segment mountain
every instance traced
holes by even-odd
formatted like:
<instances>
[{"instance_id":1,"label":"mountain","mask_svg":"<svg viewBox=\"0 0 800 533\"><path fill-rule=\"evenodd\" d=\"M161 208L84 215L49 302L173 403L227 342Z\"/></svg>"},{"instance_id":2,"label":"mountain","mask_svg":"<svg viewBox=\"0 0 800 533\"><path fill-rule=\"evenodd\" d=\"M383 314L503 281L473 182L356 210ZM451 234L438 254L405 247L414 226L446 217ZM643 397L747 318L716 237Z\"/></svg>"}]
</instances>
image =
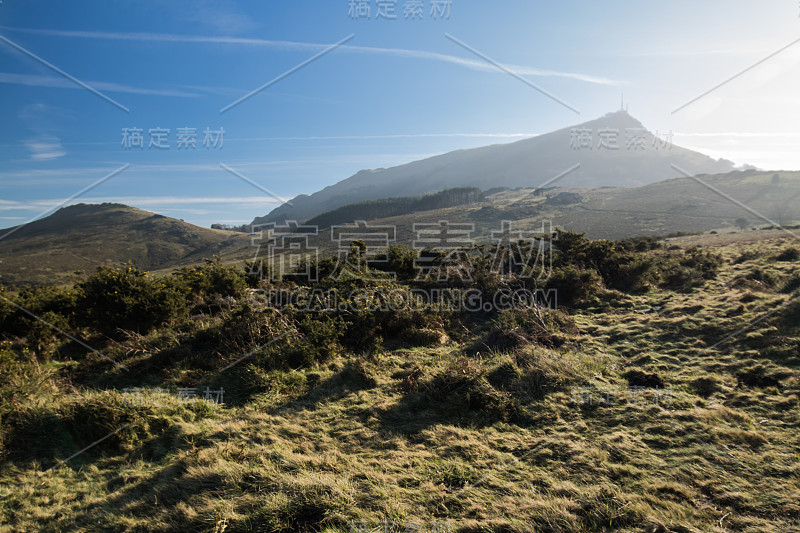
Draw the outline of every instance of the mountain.
<instances>
[{"instance_id":1,"label":"mountain","mask_svg":"<svg viewBox=\"0 0 800 533\"><path fill-rule=\"evenodd\" d=\"M638 236L661 236L681 233L716 232L720 234L738 231L742 226L764 228L779 224L792 231L800 229L800 171L779 171L738 170L716 175L699 175L695 178L675 178L639 187L582 189L509 189L485 193L483 199L467 204L395 215L388 211L379 218L364 217L372 227L394 227L392 234L398 243L410 246L421 237L413 231L415 224L443 222L470 224L470 237L478 244L488 244L493 232L499 231L505 221L510 221L515 229L536 231L549 222L555 227L586 234L589 238L614 240ZM319 249L323 255L336 253L336 244L331 236L331 230L321 223L319 235L309 238L310 247ZM317 218L335 215L346 207ZM355 204L351 208L357 213L362 204Z\"/></svg>"},{"instance_id":2,"label":"mountain","mask_svg":"<svg viewBox=\"0 0 800 533\"><path fill-rule=\"evenodd\" d=\"M62 208L49 216L26 225L3 238L12 228L0 230L0 283L7 285L26 283L66 283L75 270L93 271L98 264L117 265L130 261L137 267L148 270L165 269L199 262L216 254L228 256L243 251L249 252L249 237L240 233L202 228L182 221L121 204L80 204Z\"/></svg>"},{"instance_id":3,"label":"mountain","mask_svg":"<svg viewBox=\"0 0 800 533\"><path fill-rule=\"evenodd\" d=\"M533 188L548 182L576 165L581 166L557 181L559 187L595 188L604 186L619 187L636 187L674 177L678 173L670 167L672 163L693 174L713 174L733 171L733 163L725 160L715 160L701 153L659 142L659 138L625 111L617 111L585 123L517 142L456 151L387 169L363 170L353 176L310 195L300 195L266 215L255 219L252 224L290 220L305 220L348 204L383 198L419 195L456 187L478 187L484 190L497 187ZM601 143L616 134L616 149L607 148L612 142ZM582 140L590 146L581 147ZM634 138L638 143L628 144Z\"/></svg>"}]
</instances>

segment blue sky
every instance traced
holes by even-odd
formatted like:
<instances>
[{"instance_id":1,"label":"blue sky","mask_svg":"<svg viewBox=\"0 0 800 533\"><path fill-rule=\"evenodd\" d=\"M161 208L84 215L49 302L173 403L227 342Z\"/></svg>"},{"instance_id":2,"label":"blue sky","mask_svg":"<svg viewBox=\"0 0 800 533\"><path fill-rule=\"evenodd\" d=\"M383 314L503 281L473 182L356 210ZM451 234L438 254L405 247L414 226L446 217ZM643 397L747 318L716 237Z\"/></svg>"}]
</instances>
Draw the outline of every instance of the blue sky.
<instances>
[{"instance_id":1,"label":"blue sky","mask_svg":"<svg viewBox=\"0 0 800 533\"><path fill-rule=\"evenodd\" d=\"M800 43L788 48L678 112L673 110L800 38L800 7L795 0L672 2L593 1L557 2L451 0L449 18L431 16L432 0L424 0L422 18L404 19L407 0L393 2L397 19L376 18L379 0L370 0L370 18L349 16L350 0L254 1L80 1L3 0L0 4L0 103L0 228L28 221L125 165L129 166L68 203L118 201L202 225L246 223L276 207L277 199L316 191L366 168L386 167L457 149L516 140L590 120L617 108L623 91L631 113L653 131L674 132L674 142L712 155L771 169L800 169L800 98ZM345 43L221 114L221 109L349 36ZM526 79L576 110L551 99L447 38L445 32ZM144 136L144 149L122 147L123 128L141 128ZM178 129L195 128L196 149L178 149ZM149 148L149 129L169 129L165 149ZM203 147L204 130L223 131L222 146ZM258 186L220 168L223 163ZM68 75L72 80L33 58L32 54Z\"/></svg>"}]
</instances>

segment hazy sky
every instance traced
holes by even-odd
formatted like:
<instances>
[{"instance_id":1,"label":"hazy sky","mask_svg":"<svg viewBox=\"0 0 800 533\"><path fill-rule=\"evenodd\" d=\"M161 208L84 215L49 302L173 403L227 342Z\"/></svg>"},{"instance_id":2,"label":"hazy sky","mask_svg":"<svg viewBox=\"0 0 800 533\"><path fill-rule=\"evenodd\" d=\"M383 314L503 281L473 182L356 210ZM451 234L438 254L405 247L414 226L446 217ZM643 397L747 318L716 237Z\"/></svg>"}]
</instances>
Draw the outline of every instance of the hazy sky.
<instances>
[{"instance_id":1,"label":"hazy sky","mask_svg":"<svg viewBox=\"0 0 800 533\"><path fill-rule=\"evenodd\" d=\"M800 169L800 41L679 111L673 111L800 38L800 6L796 0L671 2L595 1L551 2L524 0L481 1L387 0L218 1L204 0L75 1L3 0L0 4L0 162L0 228L22 223L125 166L130 165L70 202L118 201L206 226L214 222L245 223L275 207L277 199L315 191L365 169L391 166L451 150L512 141L587 121L617 109L623 92L630 111L652 131L674 132L674 143L733 161L771 169ZM447 37L446 33L550 94L552 98L504 72ZM143 148L123 146L124 128L142 130ZM294 72L230 108L237 100L294 68ZM298 69L299 65L345 39L342 45Z\"/></svg>"}]
</instances>

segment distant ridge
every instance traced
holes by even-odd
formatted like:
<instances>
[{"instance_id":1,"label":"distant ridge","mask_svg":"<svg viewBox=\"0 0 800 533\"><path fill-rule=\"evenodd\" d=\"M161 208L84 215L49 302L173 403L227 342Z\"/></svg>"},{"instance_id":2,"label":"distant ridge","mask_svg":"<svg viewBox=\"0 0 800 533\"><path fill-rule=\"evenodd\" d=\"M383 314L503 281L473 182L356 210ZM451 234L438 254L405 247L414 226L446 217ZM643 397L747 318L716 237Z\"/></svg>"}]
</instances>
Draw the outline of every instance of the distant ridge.
<instances>
[{"instance_id":1,"label":"distant ridge","mask_svg":"<svg viewBox=\"0 0 800 533\"><path fill-rule=\"evenodd\" d=\"M581 166L558 181L559 187L636 187L675 177L676 173L669 165L674 164L694 174L717 174L734 170L733 162L713 159L706 155L683 148L659 143L659 137L647 130L642 123L622 109L585 123L517 142L456 151L387 169L365 170L310 195L300 195L266 215L255 219L254 224L292 220L305 221L323 213L348 204L383 198L425 194L457 187L477 187L483 190L499 187L537 187L576 165ZM601 132L617 131L617 150L600 147ZM582 132L584 141L588 134L591 138L591 147L576 146L576 135ZM627 133L639 135L640 141L636 147L626 145Z\"/></svg>"}]
</instances>

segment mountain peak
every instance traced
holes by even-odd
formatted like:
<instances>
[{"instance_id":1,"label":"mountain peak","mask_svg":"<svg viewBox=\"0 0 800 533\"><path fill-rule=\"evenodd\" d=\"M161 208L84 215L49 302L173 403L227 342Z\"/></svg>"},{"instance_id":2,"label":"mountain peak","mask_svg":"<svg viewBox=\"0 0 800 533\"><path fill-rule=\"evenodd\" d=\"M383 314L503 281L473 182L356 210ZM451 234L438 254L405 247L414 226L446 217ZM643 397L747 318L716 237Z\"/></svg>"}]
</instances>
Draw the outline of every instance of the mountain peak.
<instances>
[{"instance_id":1,"label":"mountain peak","mask_svg":"<svg viewBox=\"0 0 800 533\"><path fill-rule=\"evenodd\" d=\"M642 123L628 112L627 109L622 109L610 112L599 118L588 122L579 127L603 127L623 129L630 128L642 128L646 129Z\"/></svg>"},{"instance_id":2,"label":"mountain peak","mask_svg":"<svg viewBox=\"0 0 800 533\"><path fill-rule=\"evenodd\" d=\"M290 220L306 220L348 204L374 199L425 194L457 187L477 187L483 190L499 186L511 188L534 188L543 183L553 183L553 176L560 176L558 186L567 188L636 187L676 176L672 163L695 173L715 174L732 171L731 162L717 161L703 154L662 142L625 108L623 103L623 107L590 121L512 143L456 151L386 169L363 171L313 194L293 199L291 204L283 204L265 216L256 218L252 224ZM575 170L566 176L563 171L574 166ZM639 130L638 135L631 130Z\"/></svg>"}]
</instances>

